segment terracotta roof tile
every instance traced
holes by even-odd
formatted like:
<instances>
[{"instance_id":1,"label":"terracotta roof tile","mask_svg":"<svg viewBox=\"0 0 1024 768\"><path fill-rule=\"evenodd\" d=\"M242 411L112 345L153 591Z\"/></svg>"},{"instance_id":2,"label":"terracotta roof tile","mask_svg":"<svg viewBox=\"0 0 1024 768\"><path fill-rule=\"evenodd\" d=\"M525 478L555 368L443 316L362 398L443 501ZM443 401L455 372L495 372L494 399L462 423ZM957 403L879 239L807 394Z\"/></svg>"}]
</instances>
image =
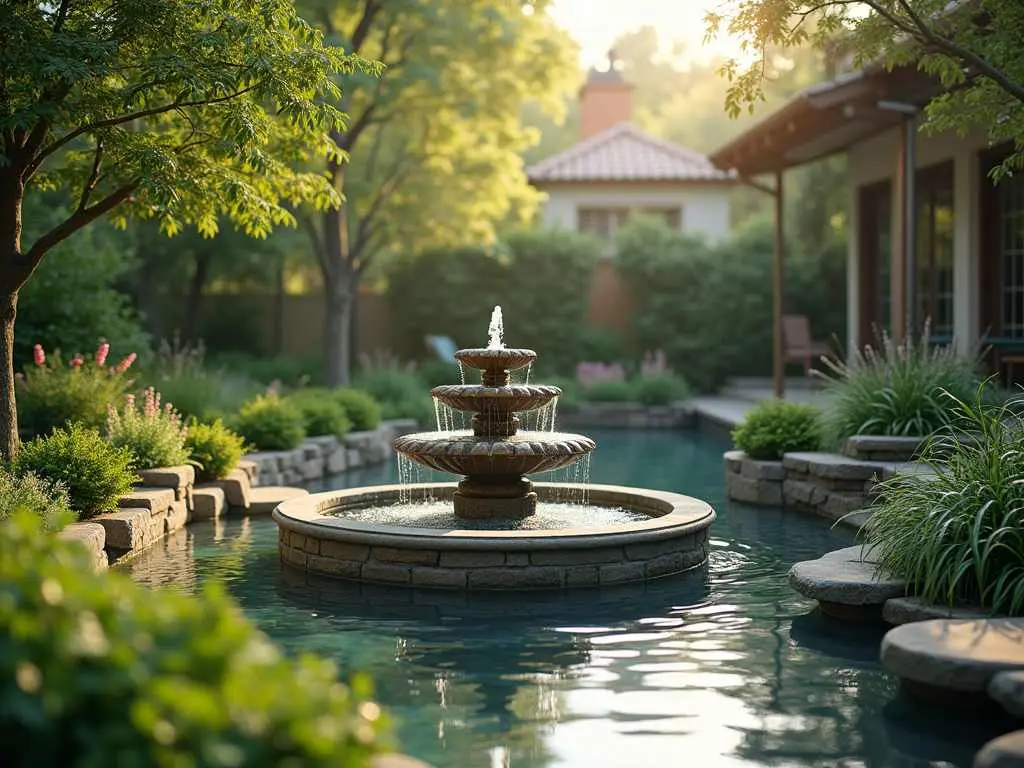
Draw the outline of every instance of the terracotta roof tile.
<instances>
[{"instance_id":1,"label":"terracotta roof tile","mask_svg":"<svg viewBox=\"0 0 1024 768\"><path fill-rule=\"evenodd\" d=\"M707 157L693 150L655 138L630 123L620 123L526 169L531 183L564 182L679 181L701 182L734 180L734 174L716 168Z\"/></svg>"}]
</instances>

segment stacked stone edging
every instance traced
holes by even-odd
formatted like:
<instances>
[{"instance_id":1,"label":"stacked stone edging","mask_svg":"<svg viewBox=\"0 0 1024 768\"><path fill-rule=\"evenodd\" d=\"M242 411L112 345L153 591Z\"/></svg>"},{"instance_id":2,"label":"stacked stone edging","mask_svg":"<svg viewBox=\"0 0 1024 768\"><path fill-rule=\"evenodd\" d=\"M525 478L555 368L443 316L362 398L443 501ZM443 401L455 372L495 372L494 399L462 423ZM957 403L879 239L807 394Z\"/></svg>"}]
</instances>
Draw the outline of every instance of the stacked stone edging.
<instances>
[{"instance_id":1,"label":"stacked stone edging","mask_svg":"<svg viewBox=\"0 0 1024 768\"><path fill-rule=\"evenodd\" d=\"M585 403L570 409L559 410L557 416L558 425L567 429L606 428L651 429L678 429L692 427L695 421L695 412L685 401L663 406L648 406L636 403Z\"/></svg>"},{"instance_id":2,"label":"stacked stone edging","mask_svg":"<svg viewBox=\"0 0 1024 768\"><path fill-rule=\"evenodd\" d=\"M168 467L137 471L142 483L118 500L118 510L98 515L90 520L69 525L60 534L62 538L79 542L91 555L97 570L139 553L195 520L215 519L229 512L244 514L267 514L282 501L307 493L304 489L278 486L287 477L291 483L319 479L347 469L387 460L391 456L390 442L396 436L414 430L417 426L413 420L384 421L377 430L349 434L342 442L332 436L309 438L295 451L248 454L224 480L197 484L193 466Z\"/></svg>"},{"instance_id":3,"label":"stacked stone edging","mask_svg":"<svg viewBox=\"0 0 1024 768\"><path fill-rule=\"evenodd\" d=\"M890 436L856 435L844 441L842 452L847 457L865 461L894 463L909 462L914 460L918 455L927 438L916 436Z\"/></svg>"},{"instance_id":4,"label":"stacked stone edging","mask_svg":"<svg viewBox=\"0 0 1024 768\"><path fill-rule=\"evenodd\" d=\"M258 483L276 485L314 481L335 475L348 470L388 460L392 454L391 442L395 437L415 431L418 427L414 419L383 421L377 429L370 431L352 432L340 439L334 436L317 436L308 438L297 448L287 451L266 451L247 454L246 459L255 466Z\"/></svg>"}]
</instances>

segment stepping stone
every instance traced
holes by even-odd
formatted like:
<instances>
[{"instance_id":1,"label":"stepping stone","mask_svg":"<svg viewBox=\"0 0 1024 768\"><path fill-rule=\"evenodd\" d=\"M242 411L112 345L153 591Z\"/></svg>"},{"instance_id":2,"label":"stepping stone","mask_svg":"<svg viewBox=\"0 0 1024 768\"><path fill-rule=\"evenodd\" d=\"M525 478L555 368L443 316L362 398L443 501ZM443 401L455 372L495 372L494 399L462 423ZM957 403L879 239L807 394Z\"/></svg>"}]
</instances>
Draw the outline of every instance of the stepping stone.
<instances>
[{"instance_id":1,"label":"stepping stone","mask_svg":"<svg viewBox=\"0 0 1024 768\"><path fill-rule=\"evenodd\" d=\"M935 619L904 624L889 631L884 637L881 648L881 660L884 666L902 679L925 689L966 693L984 693L997 673L1024 669L1024 619L993 619L951 620Z\"/></svg>"},{"instance_id":2,"label":"stepping stone","mask_svg":"<svg viewBox=\"0 0 1024 768\"><path fill-rule=\"evenodd\" d=\"M1009 713L1016 717L1024 718L1024 672L1001 672L994 675L987 689L988 694Z\"/></svg>"},{"instance_id":3,"label":"stepping stone","mask_svg":"<svg viewBox=\"0 0 1024 768\"><path fill-rule=\"evenodd\" d=\"M906 593L906 583L897 578L875 577L875 563L862 560L863 548L858 546L828 553L817 560L806 561L795 564L789 573L789 582L792 588L807 598L817 600L823 614L856 621L871 620L880 620L883 605L889 599Z\"/></svg>"},{"instance_id":4,"label":"stepping stone","mask_svg":"<svg viewBox=\"0 0 1024 768\"><path fill-rule=\"evenodd\" d=\"M897 625L934 619L978 619L989 618L991 614L981 609L968 606L955 606L951 609L947 606L924 602L921 598L910 596L893 597L886 601L883 607L883 617L888 624Z\"/></svg>"},{"instance_id":5,"label":"stepping stone","mask_svg":"<svg viewBox=\"0 0 1024 768\"><path fill-rule=\"evenodd\" d=\"M987 743L976 755L973 764L973 768L1022 768L1024 764L1024 730L1003 735Z\"/></svg>"},{"instance_id":6,"label":"stepping stone","mask_svg":"<svg viewBox=\"0 0 1024 768\"><path fill-rule=\"evenodd\" d=\"M308 491L302 488L283 486L258 486L251 489L250 496L249 514L270 514L281 502L295 498L308 495Z\"/></svg>"}]
</instances>

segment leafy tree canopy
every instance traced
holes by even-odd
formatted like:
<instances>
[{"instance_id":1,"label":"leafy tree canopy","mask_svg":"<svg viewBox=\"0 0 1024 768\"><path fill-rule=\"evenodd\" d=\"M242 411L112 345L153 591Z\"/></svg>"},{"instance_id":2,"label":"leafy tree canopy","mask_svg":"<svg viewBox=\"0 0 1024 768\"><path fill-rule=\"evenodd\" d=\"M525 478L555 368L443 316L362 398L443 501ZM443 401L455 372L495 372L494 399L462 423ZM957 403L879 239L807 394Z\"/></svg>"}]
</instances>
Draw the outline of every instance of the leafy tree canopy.
<instances>
[{"instance_id":1,"label":"leafy tree canopy","mask_svg":"<svg viewBox=\"0 0 1024 768\"><path fill-rule=\"evenodd\" d=\"M951 130L961 134L978 125L987 127L992 143L1012 142L1016 149L1003 168L1024 167L1024 55L1024 3L1016 0L808 0L733 0L706 16L708 36L724 33L740 37L744 51L758 53L750 64L742 66L733 58L721 68L730 83L726 97L726 109L734 117L763 98L762 82L767 50L811 44L819 48L851 50L856 67L876 63L889 67L913 65L941 81L946 90L927 105L928 126L934 130Z\"/></svg>"}]
</instances>

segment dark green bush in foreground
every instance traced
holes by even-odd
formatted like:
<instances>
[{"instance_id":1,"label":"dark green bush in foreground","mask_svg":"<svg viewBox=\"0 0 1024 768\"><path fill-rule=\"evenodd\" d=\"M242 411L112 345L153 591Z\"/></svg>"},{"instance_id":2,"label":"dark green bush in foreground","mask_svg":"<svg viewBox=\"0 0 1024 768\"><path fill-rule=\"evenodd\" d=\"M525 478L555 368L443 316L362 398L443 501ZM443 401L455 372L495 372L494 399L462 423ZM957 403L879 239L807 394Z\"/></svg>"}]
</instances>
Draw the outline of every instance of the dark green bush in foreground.
<instances>
[{"instance_id":1,"label":"dark green bush in foreground","mask_svg":"<svg viewBox=\"0 0 1024 768\"><path fill-rule=\"evenodd\" d=\"M242 406L230 425L247 441L260 451L289 450L297 447L306 436L305 423L302 412L292 403L277 396L258 396Z\"/></svg>"},{"instance_id":2,"label":"dark green bush in foreground","mask_svg":"<svg viewBox=\"0 0 1024 768\"><path fill-rule=\"evenodd\" d=\"M205 482L224 478L237 466L245 451L245 440L225 426L220 419L210 423L193 423L189 425L186 438L186 446L189 451L191 460L197 464L197 473L200 481Z\"/></svg>"},{"instance_id":3,"label":"dark green bush in foreground","mask_svg":"<svg viewBox=\"0 0 1024 768\"><path fill-rule=\"evenodd\" d=\"M750 411L744 420L732 433L732 439L737 448L743 451L751 458L761 460L779 460L785 452L814 451L819 449L821 440L820 413L814 406L791 403L779 400L769 400L759 404Z\"/></svg>"},{"instance_id":4,"label":"dark green bush in foreground","mask_svg":"<svg viewBox=\"0 0 1024 768\"><path fill-rule=\"evenodd\" d=\"M225 768L363 768L379 749L380 709L368 699L369 681L356 674L349 688L339 682L333 664L305 655L291 662L245 620L237 606L216 586L207 586L199 597L143 588L121 573L95 574L79 545L42 534L31 513L19 513L0 535L0 579L7 599L0 600L0 753L7 768L95 768L110 766Z\"/></svg>"},{"instance_id":5,"label":"dark green bush in foreground","mask_svg":"<svg viewBox=\"0 0 1024 768\"><path fill-rule=\"evenodd\" d=\"M89 518L103 512L115 509L119 498L130 491L138 478L133 471L134 456L129 448L115 447L102 438L99 432L73 423L65 428L57 428L49 436L36 439L22 446L15 463L15 472L18 476L33 473L52 482L59 483L68 490L71 508L83 518Z\"/></svg>"},{"instance_id":6,"label":"dark green bush in foreground","mask_svg":"<svg viewBox=\"0 0 1024 768\"><path fill-rule=\"evenodd\" d=\"M950 605L960 599L995 611L1019 615L1024 614L1024 419L1015 411L1022 403L996 406L988 405L982 387L969 402L947 397L951 425L927 441L919 460L932 470L932 475L897 474L879 484L880 501L873 509L863 533L881 572L888 572L906 580L923 600Z\"/></svg>"}]
</instances>

